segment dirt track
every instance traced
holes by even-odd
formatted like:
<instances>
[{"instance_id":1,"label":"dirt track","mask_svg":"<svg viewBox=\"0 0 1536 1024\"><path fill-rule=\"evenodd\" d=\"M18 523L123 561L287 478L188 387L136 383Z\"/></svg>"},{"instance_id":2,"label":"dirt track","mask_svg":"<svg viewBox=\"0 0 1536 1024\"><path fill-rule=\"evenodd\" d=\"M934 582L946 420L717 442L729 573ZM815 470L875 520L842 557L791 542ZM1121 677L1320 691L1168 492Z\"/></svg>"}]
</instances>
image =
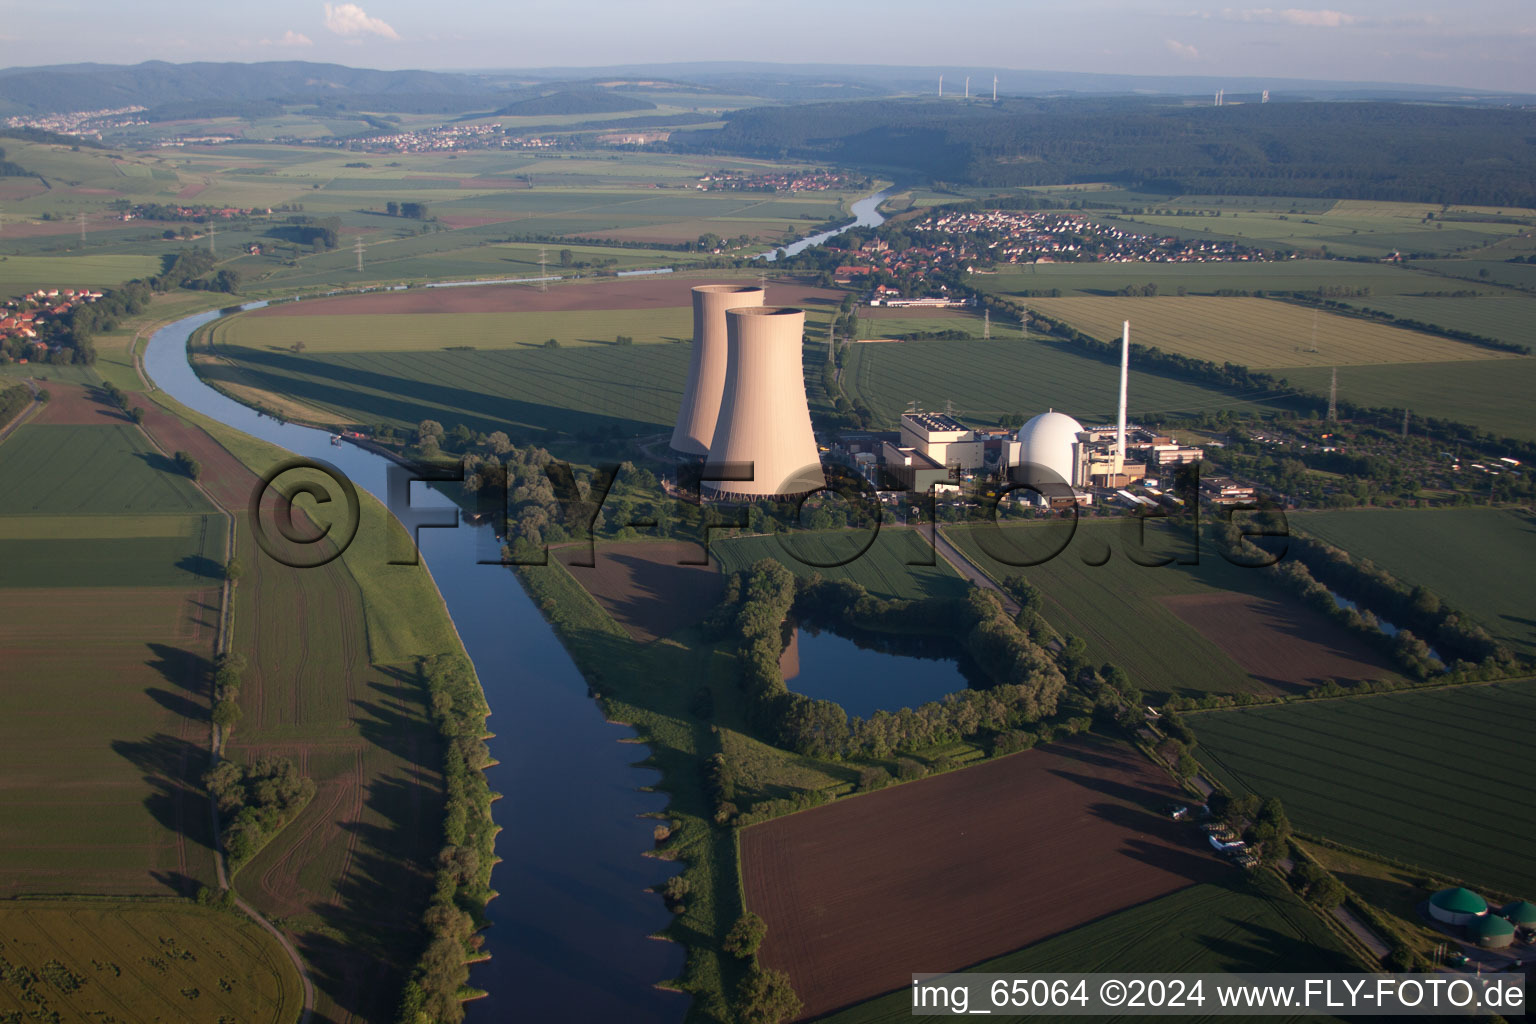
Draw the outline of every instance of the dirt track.
<instances>
[{"instance_id":1,"label":"dirt track","mask_svg":"<svg viewBox=\"0 0 1536 1024\"><path fill-rule=\"evenodd\" d=\"M747 905L768 923L760 961L789 973L807 1018L905 987L914 972L941 972L968 966L1230 870L1200 847L1201 834L1158 813L1164 804L1183 797L1148 761L1122 743L1080 738L817 808L748 828L741 833L742 869Z\"/></svg>"},{"instance_id":2,"label":"dirt track","mask_svg":"<svg viewBox=\"0 0 1536 1024\"><path fill-rule=\"evenodd\" d=\"M403 313L544 312L578 310L672 308L690 305L690 289L696 285L716 283L742 283L746 278L681 277L664 276L639 279L608 280L560 285L542 293L525 284L420 289L341 296L273 305L246 315L257 317L277 317ZM838 304L845 293L794 283L769 281L767 289L771 304L817 307Z\"/></svg>"}]
</instances>

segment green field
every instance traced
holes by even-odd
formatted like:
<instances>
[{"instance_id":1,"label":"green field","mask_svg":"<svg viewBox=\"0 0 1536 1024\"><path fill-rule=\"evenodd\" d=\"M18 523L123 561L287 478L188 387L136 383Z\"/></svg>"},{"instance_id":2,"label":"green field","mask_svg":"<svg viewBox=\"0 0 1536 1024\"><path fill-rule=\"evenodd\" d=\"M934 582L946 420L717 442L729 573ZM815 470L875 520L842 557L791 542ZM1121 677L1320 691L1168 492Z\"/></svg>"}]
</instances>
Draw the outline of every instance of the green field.
<instances>
[{"instance_id":1,"label":"green field","mask_svg":"<svg viewBox=\"0 0 1536 1024\"><path fill-rule=\"evenodd\" d=\"M687 345L599 346L553 350L514 350L458 352L302 354L243 349L237 364L203 364L198 370L209 381L272 391L333 414L342 421L370 426L382 422L412 430L422 419L436 419L450 429L461 422L482 433L503 429L515 438L542 437L542 431L650 433L672 428L686 378L689 349Z\"/></svg>"},{"instance_id":2,"label":"green field","mask_svg":"<svg viewBox=\"0 0 1536 1024\"><path fill-rule=\"evenodd\" d=\"M895 426L901 413L914 401L929 409L942 409L951 401L962 420L978 425L997 423L1001 417L1019 414L1029 417L1052 408L1073 415L1085 424L1113 419L1118 385L1118 367L1077 354L1061 342L994 340L988 341L911 342L852 346L845 355L844 387L851 400L868 405L881 425ZM1159 413L1190 413L1221 410L1264 412L1267 408L1241 393L1232 393L1137 371L1133 364L1129 388L1129 410L1134 419L1156 419Z\"/></svg>"},{"instance_id":3,"label":"green field","mask_svg":"<svg viewBox=\"0 0 1536 1024\"><path fill-rule=\"evenodd\" d=\"M832 534L811 533L739 538L712 542L709 549L725 573L737 572L766 557L805 577L817 573L828 579L851 579L876 596L906 600L963 597L971 586L934 552L923 531L888 526L876 534L867 551L859 552L871 535L863 531Z\"/></svg>"},{"instance_id":4,"label":"green field","mask_svg":"<svg viewBox=\"0 0 1536 1024\"><path fill-rule=\"evenodd\" d=\"M0 449L0 479L17 482L0 491L0 515L95 513L139 514L148 513L201 513L210 509L187 476L179 472L170 459L154 450L136 427L126 425L98 426L28 425L18 428Z\"/></svg>"},{"instance_id":5,"label":"green field","mask_svg":"<svg viewBox=\"0 0 1536 1024\"><path fill-rule=\"evenodd\" d=\"M1426 416L1470 424L1499 438L1536 439L1536 421L1530 414L1530 396L1536 388L1536 356L1515 359L1479 360L1462 362L1343 367L1338 372L1338 398L1368 407L1410 410L1414 417ZM1331 377L1330 369L1321 366L1269 371L1314 394L1327 395Z\"/></svg>"},{"instance_id":6,"label":"green field","mask_svg":"<svg viewBox=\"0 0 1536 1024\"><path fill-rule=\"evenodd\" d=\"M1536 551L1536 519L1527 511L1468 508L1418 512L1410 510L1371 510L1300 513L1292 520L1297 528L1347 550L1356 557L1369 559L1411 585L1423 585L1528 658L1536 652Z\"/></svg>"},{"instance_id":7,"label":"green field","mask_svg":"<svg viewBox=\"0 0 1536 1024\"><path fill-rule=\"evenodd\" d=\"M1190 297L1033 299L1030 307L1107 342L1119 338L1123 321L1131 321L1132 342L1220 364L1231 362L1257 369L1280 367L1480 360L1505 356L1495 350L1362 319L1320 312L1285 302L1251 298Z\"/></svg>"},{"instance_id":8,"label":"green field","mask_svg":"<svg viewBox=\"0 0 1536 1024\"><path fill-rule=\"evenodd\" d=\"M1536 890L1536 870L1528 853L1536 839L1536 823L1521 810L1530 804L1524 769L1536 720L1536 684L1525 682L1382 695L1266 708L1201 713L1190 718L1200 742L1195 754L1228 788L1281 798L1292 822L1301 830L1470 882L1521 896Z\"/></svg>"},{"instance_id":9,"label":"green field","mask_svg":"<svg viewBox=\"0 0 1536 1024\"><path fill-rule=\"evenodd\" d=\"M80 254L64 257L7 256L0 259L0 295L14 295L45 287L111 287L133 278L147 277L160 272L161 260L150 256L132 255L102 255L91 253L88 249Z\"/></svg>"},{"instance_id":10,"label":"green field","mask_svg":"<svg viewBox=\"0 0 1536 1024\"><path fill-rule=\"evenodd\" d=\"M211 330L217 351L233 358L240 358L239 349L286 351L302 341L305 353L434 351L463 346L484 350L540 348L552 337L563 347L614 346L617 335L631 336L635 345L689 342L692 337L691 308L670 307L654 309L578 310L551 312L424 314L377 314L252 317L244 314L218 323Z\"/></svg>"},{"instance_id":11,"label":"green field","mask_svg":"<svg viewBox=\"0 0 1536 1024\"><path fill-rule=\"evenodd\" d=\"M1346 300L1353 306L1386 312L1398 317L1451 329L1458 329L1510 343L1536 347L1536 299L1512 295L1465 298L1395 296Z\"/></svg>"},{"instance_id":12,"label":"green field","mask_svg":"<svg viewBox=\"0 0 1536 1024\"><path fill-rule=\"evenodd\" d=\"M1357 970L1357 964L1334 933L1276 879L1257 874L1246 881L1235 879L1229 885L1202 883L1112 915L1021 950L969 968L976 973L1029 974L1100 972L1171 973L1216 972L1263 972L1283 962L1287 970L1324 972ZM898 1024L912 1019L912 993L903 990L818 1019L821 1024ZM1032 1022L1040 1017L991 1016L992 1021ZM1094 1017L1098 1020L1128 1020L1134 1017Z\"/></svg>"},{"instance_id":13,"label":"green field","mask_svg":"<svg viewBox=\"0 0 1536 1024\"><path fill-rule=\"evenodd\" d=\"M163 516L11 516L0 518L0 587L97 587L101 586L184 587L216 585L222 574L224 531L222 518L213 515Z\"/></svg>"},{"instance_id":14,"label":"green field","mask_svg":"<svg viewBox=\"0 0 1536 1024\"><path fill-rule=\"evenodd\" d=\"M153 902L33 900L0 903L0 1021L238 1021L242 1024L291 1024L303 1008L303 987L290 959L267 934L244 918L169 900Z\"/></svg>"},{"instance_id":15,"label":"green field","mask_svg":"<svg viewBox=\"0 0 1536 1024\"><path fill-rule=\"evenodd\" d=\"M1123 287L1155 283L1162 294L1173 294L1180 286L1195 294L1213 294L1219 290L1258 291L1314 291L1319 288L1339 286L1370 289L1371 295L1393 295L1463 289L1470 286L1433 274L1401 269L1393 265L1298 259L1272 262L1223 262L1199 264L1159 263L1065 263L1000 268L996 274L977 274L971 279L977 287L999 295L1060 289L1063 295L1114 295ZM1478 289L1496 293L1501 289L1473 286Z\"/></svg>"},{"instance_id":16,"label":"green field","mask_svg":"<svg viewBox=\"0 0 1536 1024\"><path fill-rule=\"evenodd\" d=\"M1240 571L1224 563L1212 549L1204 551L1199 565L1150 567L1135 564L1127 555L1134 540L1131 520L1116 522L1083 521L1067 543L1067 523L1009 526L993 540L987 528L945 527L945 534L967 558L997 580L1020 574L1043 592L1043 617L1060 634L1083 637L1095 663L1111 662L1125 669L1138 687L1155 694L1250 693L1274 692L1166 607L1160 597L1217 592L1241 582ZM1147 550L1188 557L1186 544L1160 544L1155 530L1149 528ZM1020 563L1045 557L1066 542L1061 554L1029 569L1013 567L990 556L988 550ZM1090 567L1084 560L1098 561L1106 550L1114 552L1104 564Z\"/></svg>"},{"instance_id":17,"label":"green field","mask_svg":"<svg viewBox=\"0 0 1536 1024\"><path fill-rule=\"evenodd\" d=\"M1101 220L1148 234L1175 235L1185 240L1234 239L1253 246L1345 257L1387 257L1394 252L1447 254L1480 248L1528 229L1526 224L1471 220L1426 220L1426 214L1436 218L1443 216L1439 205L1339 200L1323 213L1301 212L1297 209L1254 209L1228 204L1219 217L1145 213L1109 215ZM1192 204L1187 196L1151 204L1160 209L1210 206L1210 200ZM1485 211L1531 217L1529 210Z\"/></svg>"}]
</instances>

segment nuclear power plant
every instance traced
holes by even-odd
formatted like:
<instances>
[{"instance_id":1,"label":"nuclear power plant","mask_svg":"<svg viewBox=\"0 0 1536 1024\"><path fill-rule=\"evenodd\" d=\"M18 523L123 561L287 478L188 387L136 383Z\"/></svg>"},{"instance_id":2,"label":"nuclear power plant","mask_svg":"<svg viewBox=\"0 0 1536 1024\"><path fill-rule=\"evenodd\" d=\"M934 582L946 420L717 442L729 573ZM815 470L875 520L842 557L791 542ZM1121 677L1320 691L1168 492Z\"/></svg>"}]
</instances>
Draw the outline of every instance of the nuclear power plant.
<instances>
[{"instance_id":1,"label":"nuclear power plant","mask_svg":"<svg viewBox=\"0 0 1536 1024\"><path fill-rule=\"evenodd\" d=\"M727 360L720 410L708 451L703 484L704 494L727 501L800 496L825 486L825 479L810 419L803 378L802 348L805 314L800 308L760 306L726 310Z\"/></svg>"},{"instance_id":2,"label":"nuclear power plant","mask_svg":"<svg viewBox=\"0 0 1536 1024\"><path fill-rule=\"evenodd\" d=\"M1161 496L1151 475L1203 458L1203 449L1179 445L1173 437L1127 423L1130 323L1123 324L1116 422L1111 425L1084 427L1078 420L1054 409L1034 415L1017 431L969 428L950 413L923 412L914 407L901 416L899 433L847 432L839 436L836 451L876 485L912 491L959 494L961 481L984 475L1025 487L1012 500L1052 506L1092 503L1097 496L1134 505L1158 503L1125 489L1138 484L1151 495Z\"/></svg>"},{"instance_id":3,"label":"nuclear power plant","mask_svg":"<svg viewBox=\"0 0 1536 1024\"><path fill-rule=\"evenodd\" d=\"M720 410L728 359L726 309L763 306L765 291L757 286L718 284L697 286L692 289L693 315L693 341L689 373L671 442L672 451L688 456L702 457L708 454Z\"/></svg>"}]
</instances>

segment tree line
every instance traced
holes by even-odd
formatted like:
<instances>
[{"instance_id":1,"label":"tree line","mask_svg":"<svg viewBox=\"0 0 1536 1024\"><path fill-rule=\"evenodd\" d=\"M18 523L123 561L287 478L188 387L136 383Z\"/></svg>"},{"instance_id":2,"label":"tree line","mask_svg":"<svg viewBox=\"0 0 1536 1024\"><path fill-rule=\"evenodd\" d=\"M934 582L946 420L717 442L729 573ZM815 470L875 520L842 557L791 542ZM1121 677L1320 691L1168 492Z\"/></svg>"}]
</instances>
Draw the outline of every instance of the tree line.
<instances>
[{"instance_id":1,"label":"tree line","mask_svg":"<svg viewBox=\"0 0 1536 1024\"><path fill-rule=\"evenodd\" d=\"M402 989L396 1020L400 1024L456 1024L463 1019L461 992L468 980L468 964L483 942L477 933L484 924L483 909L490 896L490 876L494 861L495 827L491 818L492 793L482 772L492 761L484 740L488 707L471 664L458 655L438 655L422 660L417 673L427 693L431 716L441 741L445 799L442 847L434 863L434 894L421 918L426 940Z\"/></svg>"}]
</instances>

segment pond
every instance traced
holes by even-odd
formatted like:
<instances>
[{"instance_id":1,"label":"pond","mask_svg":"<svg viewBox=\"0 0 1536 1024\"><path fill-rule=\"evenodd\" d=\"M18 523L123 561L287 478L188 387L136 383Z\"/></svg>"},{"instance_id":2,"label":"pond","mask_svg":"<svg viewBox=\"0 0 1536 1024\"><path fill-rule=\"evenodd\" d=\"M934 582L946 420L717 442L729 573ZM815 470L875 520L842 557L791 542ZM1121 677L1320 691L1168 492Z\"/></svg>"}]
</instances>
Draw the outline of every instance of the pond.
<instances>
[{"instance_id":1,"label":"pond","mask_svg":"<svg viewBox=\"0 0 1536 1024\"><path fill-rule=\"evenodd\" d=\"M975 684L986 685L979 672L967 663L957 643L936 638L889 637L864 634L855 639L802 624L796 630L780 661L788 688L805 696L837 702L852 716L868 718L877 710L893 711L920 706Z\"/></svg>"}]
</instances>

